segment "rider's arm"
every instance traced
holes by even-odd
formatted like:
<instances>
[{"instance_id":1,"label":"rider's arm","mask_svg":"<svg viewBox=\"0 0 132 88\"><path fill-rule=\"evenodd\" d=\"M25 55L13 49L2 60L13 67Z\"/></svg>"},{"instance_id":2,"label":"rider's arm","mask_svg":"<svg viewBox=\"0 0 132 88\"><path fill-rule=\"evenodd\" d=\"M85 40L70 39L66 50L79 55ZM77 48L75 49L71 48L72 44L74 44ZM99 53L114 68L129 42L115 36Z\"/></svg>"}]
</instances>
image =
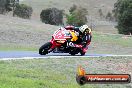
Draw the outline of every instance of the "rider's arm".
<instances>
[{"instance_id":1,"label":"rider's arm","mask_svg":"<svg viewBox=\"0 0 132 88\"><path fill-rule=\"evenodd\" d=\"M90 35L92 34L87 34L89 35L85 35L83 38L82 46L83 45L85 47L90 44L92 36Z\"/></svg>"}]
</instances>

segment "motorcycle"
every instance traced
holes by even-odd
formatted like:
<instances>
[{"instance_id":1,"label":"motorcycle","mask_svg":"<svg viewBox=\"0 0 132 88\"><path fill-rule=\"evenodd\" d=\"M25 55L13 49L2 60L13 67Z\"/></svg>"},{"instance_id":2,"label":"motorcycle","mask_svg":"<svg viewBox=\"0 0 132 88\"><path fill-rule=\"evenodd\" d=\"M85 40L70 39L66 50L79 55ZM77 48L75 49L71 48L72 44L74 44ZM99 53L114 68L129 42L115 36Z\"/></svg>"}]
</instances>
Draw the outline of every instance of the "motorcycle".
<instances>
[{"instance_id":1,"label":"motorcycle","mask_svg":"<svg viewBox=\"0 0 132 88\"><path fill-rule=\"evenodd\" d=\"M78 44L73 47L68 46L68 40L69 42L72 38L73 41L77 40L77 37L76 40L74 36L74 40L73 37L74 35L75 37L75 32L71 31L72 30L67 30L63 27L62 27L60 28L56 31L54 33L52 36L52 39L48 42L43 45L39 48L39 54L41 55L45 55L51 52L56 53L68 53L72 55L74 55L80 53L81 55L85 55L86 52L88 48L87 47L85 48L82 47L82 45L78 45Z\"/></svg>"}]
</instances>

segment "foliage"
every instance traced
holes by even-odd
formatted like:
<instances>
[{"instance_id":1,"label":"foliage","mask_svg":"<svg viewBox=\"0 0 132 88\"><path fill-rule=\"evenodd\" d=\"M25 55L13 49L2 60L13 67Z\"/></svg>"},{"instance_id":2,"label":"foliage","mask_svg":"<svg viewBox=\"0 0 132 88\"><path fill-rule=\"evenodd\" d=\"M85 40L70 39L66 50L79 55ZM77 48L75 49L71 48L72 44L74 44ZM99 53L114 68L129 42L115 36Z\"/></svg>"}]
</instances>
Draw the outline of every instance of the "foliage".
<instances>
[{"instance_id":1,"label":"foliage","mask_svg":"<svg viewBox=\"0 0 132 88\"><path fill-rule=\"evenodd\" d=\"M4 0L0 0L0 14L2 14L6 11L5 8L6 1Z\"/></svg>"},{"instance_id":2,"label":"foliage","mask_svg":"<svg viewBox=\"0 0 132 88\"><path fill-rule=\"evenodd\" d=\"M41 21L47 24L55 25L59 25L63 24L63 10L60 10L56 8L47 8L49 9L42 10L42 13L41 11L40 17Z\"/></svg>"},{"instance_id":3,"label":"foliage","mask_svg":"<svg viewBox=\"0 0 132 88\"><path fill-rule=\"evenodd\" d=\"M73 7L71 7L69 11L70 13L71 14L67 15L67 24L76 26L80 26L86 23L87 21L87 17L85 16L89 13L88 12L85 8L75 6L74 4Z\"/></svg>"},{"instance_id":4,"label":"foliage","mask_svg":"<svg viewBox=\"0 0 132 88\"><path fill-rule=\"evenodd\" d=\"M104 18L104 17L102 9L99 9L98 12L100 17L103 18Z\"/></svg>"},{"instance_id":5,"label":"foliage","mask_svg":"<svg viewBox=\"0 0 132 88\"><path fill-rule=\"evenodd\" d=\"M106 19L110 21L113 21L114 19L113 14L110 12L108 12L106 16Z\"/></svg>"},{"instance_id":6,"label":"foliage","mask_svg":"<svg viewBox=\"0 0 132 88\"><path fill-rule=\"evenodd\" d=\"M118 26L117 26L119 33L124 34L128 34L132 33L132 0L119 0L115 3L114 7L114 11L116 19L117 17Z\"/></svg>"},{"instance_id":7,"label":"foliage","mask_svg":"<svg viewBox=\"0 0 132 88\"><path fill-rule=\"evenodd\" d=\"M28 6L24 4L18 4L15 9L13 13L13 16L17 16L21 18L28 19L30 19L33 11L32 7Z\"/></svg>"},{"instance_id":8,"label":"foliage","mask_svg":"<svg viewBox=\"0 0 132 88\"><path fill-rule=\"evenodd\" d=\"M10 11L12 11L12 9L11 6L12 8L10 0L0 0L0 14L4 14Z\"/></svg>"},{"instance_id":9,"label":"foliage","mask_svg":"<svg viewBox=\"0 0 132 88\"><path fill-rule=\"evenodd\" d=\"M77 9L77 7L78 6L74 5L70 8L69 12L71 13Z\"/></svg>"},{"instance_id":10,"label":"foliage","mask_svg":"<svg viewBox=\"0 0 132 88\"><path fill-rule=\"evenodd\" d=\"M4 14L14 10L14 9L19 2L19 0L0 0L0 14Z\"/></svg>"}]
</instances>

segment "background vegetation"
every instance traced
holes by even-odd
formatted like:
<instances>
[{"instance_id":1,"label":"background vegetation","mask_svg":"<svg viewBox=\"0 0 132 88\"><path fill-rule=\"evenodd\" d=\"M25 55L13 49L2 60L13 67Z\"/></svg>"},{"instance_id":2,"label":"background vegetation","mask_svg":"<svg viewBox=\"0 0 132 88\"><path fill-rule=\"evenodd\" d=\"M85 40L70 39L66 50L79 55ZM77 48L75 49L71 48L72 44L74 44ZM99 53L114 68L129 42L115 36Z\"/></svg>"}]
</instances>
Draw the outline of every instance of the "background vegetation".
<instances>
[{"instance_id":1,"label":"background vegetation","mask_svg":"<svg viewBox=\"0 0 132 88\"><path fill-rule=\"evenodd\" d=\"M5 14L9 12L13 12L13 16L17 16L21 18L28 19L30 19L33 11L32 7L25 4L19 4L19 0L0 0L0 14Z\"/></svg>"},{"instance_id":2,"label":"background vegetation","mask_svg":"<svg viewBox=\"0 0 132 88\"><path fill-rule=\"evenodd\" d=\"M132 34L132 0L118 0L115 4L114 8L115 16L117 19L118 25L117 26L119 33L124 34Z\"/></svg>"},{"instance_id":3,"label":"background vegetation","mask_svg":"<svg viewBox=\"0 0 132 88\"><path fill-rule=\"evenodd\" d=\"M13 12L13 16L17 16L21 18L28 19L30 19L33 11L32 7L28 6L24 4L17 4L16 7Z\"/></svg>"},{"instance_id":4,"label":"background vegetation","mask_svg":"<svg viewBox=\"0 0 132 88\"><path fill-rule=\"evenodd\" d=\"M47 24L56 25L62 25L63 23L63 10L60 10L56 8L47 8L49 9L42 10L41 14L40 12L40 17L41 21Z\"/></svg>"},{"instance_id":5,"label":"background vegetation","mask_svg":"<svg viewBox=\"0 0 132 88\"><path fill-rule=\"evenodd\" d=\"M67 19L67 24L76 26L80 26L87 23L87 18L88 12L85 8L79 7L78 7L75 5L74 5L70 8L69 12L71 13L68 15L66 15Z\"/></svg>"},{"instance_id":6,"label":"background vegetation","mask_svg":"<svg viewBox=\"0 0 132 88\"><path fill-rule=\"evenodd\" d=\"M14 10L17 4L18 5L19 4L19 0L0 0L0 14L5 14L11 11L15 11Z\"/></svg>"}]
</instances>

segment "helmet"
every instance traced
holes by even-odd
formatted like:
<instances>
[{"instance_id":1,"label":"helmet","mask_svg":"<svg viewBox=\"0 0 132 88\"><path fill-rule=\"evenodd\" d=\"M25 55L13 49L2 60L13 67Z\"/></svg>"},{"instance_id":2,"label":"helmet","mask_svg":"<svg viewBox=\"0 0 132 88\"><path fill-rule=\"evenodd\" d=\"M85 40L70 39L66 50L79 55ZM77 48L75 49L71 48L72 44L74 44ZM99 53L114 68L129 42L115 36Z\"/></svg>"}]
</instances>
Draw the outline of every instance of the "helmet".
<instances>
[{"instance_id":1,"label":"helmet","mask_svg":"<svg viewBox=\"0 0 132 88\"><path fill-rule=\"evenodd\" d=\"M87 32L87 33L91 33L91 29L86 25L84 25L79 28L79 29L82 33Z\"/></svg>"}]
</instances>

